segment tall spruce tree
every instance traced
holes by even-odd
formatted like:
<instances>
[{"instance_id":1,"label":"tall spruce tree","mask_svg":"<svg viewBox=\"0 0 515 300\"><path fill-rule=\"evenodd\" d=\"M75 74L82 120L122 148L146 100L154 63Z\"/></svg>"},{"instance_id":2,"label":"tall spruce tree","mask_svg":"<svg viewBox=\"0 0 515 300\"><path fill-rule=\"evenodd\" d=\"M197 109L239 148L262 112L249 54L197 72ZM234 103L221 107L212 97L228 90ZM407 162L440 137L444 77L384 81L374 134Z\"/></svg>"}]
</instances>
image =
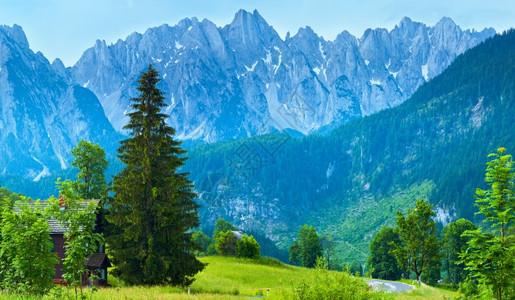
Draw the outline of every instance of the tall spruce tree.
<instances>
[{"instance_id":1,"label":"tall spruce tree","mask_svg":"<svg viewBox=\"0 0 515 300\"><path fill-rule=\"evenodd\" d=\"M124 128L130 137L122 141L117 155L126 167L114 177L112 189L114 195L110 200L110 214L107 218L114 225L113 231L108 238L108 243L117 272L127 284L154 284L169 283L177 285L188 285L193 281L192 277L204 268L204 264L198 261L192 253L196 246L191 237L191 229L199 225L197 210L199 206L194 200L196 194L192 191L193 186L184 173L179 173L177 169L183 165L185 157L179 141L174 140L175 130L166 124L168 115L161 113L161 108L165 106L163 94L156 86L159 81L158 72L149 65L148 70L141 75L137 89L141 93L139 97L131 99L133 112L129 113L130 121Z\"/></svg>"}]
</instances>

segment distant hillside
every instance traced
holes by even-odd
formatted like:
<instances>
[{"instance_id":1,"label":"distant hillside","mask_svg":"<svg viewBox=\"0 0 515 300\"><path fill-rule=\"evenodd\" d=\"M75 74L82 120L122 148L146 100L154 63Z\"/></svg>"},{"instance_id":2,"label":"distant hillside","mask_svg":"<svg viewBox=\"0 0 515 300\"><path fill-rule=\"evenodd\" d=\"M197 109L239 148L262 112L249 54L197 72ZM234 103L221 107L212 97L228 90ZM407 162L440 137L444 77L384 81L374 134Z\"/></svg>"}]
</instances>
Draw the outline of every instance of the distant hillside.
<instances>
[{"instance_id":1,"label":"distant hillside","mask_svg":"<svg viewBox=\"0 0 515 300\"><path fill-rule=\"evenodd\" d=\"M435 206L440 221L444 223L459 217L474 218L474 188L484 186L483 180L487 155L502 145L515 154L515 30L490 39L460 56L439 76L420 87L412 97L400 106L346 124L327 136L309 136L299 139L283 134L279 134L197 147L190 152L186 167L195 183L202 207L200 215L203 224L212 224L219 217L223 217L242 229L264 232L281 247L288 248L302 223L309 223L323 233L332 235L338 243L339 259L363 261L367 255L369 242L381 225L393 223L396 209L405 210L419 198L428 198Z\"/></svg>"}]
</instances>

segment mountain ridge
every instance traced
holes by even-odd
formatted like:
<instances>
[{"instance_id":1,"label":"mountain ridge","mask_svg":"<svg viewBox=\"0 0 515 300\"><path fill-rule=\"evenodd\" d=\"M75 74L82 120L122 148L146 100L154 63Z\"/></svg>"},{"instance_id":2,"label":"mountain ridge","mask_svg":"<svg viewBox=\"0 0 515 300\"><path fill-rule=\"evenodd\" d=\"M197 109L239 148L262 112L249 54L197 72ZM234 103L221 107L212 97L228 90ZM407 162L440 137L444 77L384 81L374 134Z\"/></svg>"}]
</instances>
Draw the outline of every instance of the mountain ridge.
<instances>
[{"instance_id":1,"label":"mountain ridge","mask_svg":"<svg viewBox=\"0 0 515 300\"><path fill-rule=\"evenodd\" d=\"M207 19L187 18L172 26L166 24L146 30L143 34L135 33L110 45L98 40L93 48L88 49L75 65L67 69L73 81L91 89L100 100L111 123L119 132L127 120L125 115L129 98L135 96L133 85L142 70L150 61L163 77L161 87L167 95L169 122L177 131L179 140L191 139L209 142L255 136L278 130L291 129L307 134L325 126L334 127L356 118L398 105L414 92L419 85L438 74L459 54L495 33L491 28L478 32L468 30L462 31L452 20L444 18L432 28L404 17L400 24L390 31L383 29L367 29L361 38L357 38L345 31L338 35L334 41L327 41L315 33L310 27L300 28L296 34L282 39L271 25L256 10L252 13L240 9L230 24L219 27Z\"/></svg>"},{"instance_id":2,"label":"mountain ridge","mask_svg":"<svg viewBox=\"0 0 515 300\"><path fill-rule=\"evenodd\" d=\"M115 132L105 116L103 109L95 95L89 90L79 86L70 84L60 75L54 72L53 68L41 52L34 53L31 49L22 28L16 25L12 27L0 26L0 154L0 175L15 174L24 176L36 181L56 170L68 169L71 156L70 150L81 138L99 142L109 150L113 150L113 144L105 140L119 139L119 135Z\"/></svg>"},{"instance_id":3,"label":"mountain ridge","mask_svg":"<svg viewBox=\"0 0 515 300\"><path fill-rule=\"evenodd\" d=\"M412 97L399 106L344 124L325 136L311 135L295 139L286 134L275 134L236 141L229 141L197 147L189 151L189 158L185 167L197 189L202 207L200 214L202 224L212 224L220 216L245 230L257 230L264 233L284 249L291 245L299 227L306 223L335 238L340 259L347 261L366 259L370 240L382 225L394 225L396 210L404 211L422 197L434 204L438 220L442 225L457 218L463 217L480 222L475 216L474 197L475 188L484 187L484 172L487 155L502 145L513 153L515 132L513 105L515 94L515 30L489 39L459 56L443 73L421 86Z\"/></svg>"}]
</instances>

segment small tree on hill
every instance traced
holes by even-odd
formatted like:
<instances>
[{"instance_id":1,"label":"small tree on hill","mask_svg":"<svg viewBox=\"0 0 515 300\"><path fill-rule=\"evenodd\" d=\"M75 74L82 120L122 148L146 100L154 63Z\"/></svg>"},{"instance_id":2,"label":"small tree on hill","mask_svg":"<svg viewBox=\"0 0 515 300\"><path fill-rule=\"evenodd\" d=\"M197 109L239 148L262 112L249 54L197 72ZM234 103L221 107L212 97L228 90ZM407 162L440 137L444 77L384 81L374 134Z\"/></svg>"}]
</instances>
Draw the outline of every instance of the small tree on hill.
<instances>
[{"instance_id":1,"label":"small tree on hill","mask_svg":"<svg viewBox=\"0 0 515 300\"><path fill-rule=\"evenodd\" d=\"M323 251L323 255L325 258L328 270L334 268L334 261L335 243L332 237L327 235L323 235L321 236L320 237L320 241Z\"/></svg>"},{"instance_id":2,"label":"small tree on hill","mask_svg":"<svg viewBox=\"0 0 515 300\"><path fill-rule=\"evenodd\" d=\"M303 225L300 230L296 240L294 244L290 248L290 261L294 262L300 262L302 266L306 267L311 268L315 267L316 263L318 257L322 257L322 246L318 235L315 229L311 226Z\"/></svg>"},{"instance_id":3,"label":"small tree on hill","mask_svg":"<svg viewBox=\"0 0 515 300\"><path fill-rule=\"evenodd\" d=\"M370 255L368 259L368 264L371 270L371 274L373 278L392 280L399 280L403 271L399 266L397 260L390 252L393 248L392 244L400 244L400 238L393 228L384 225L376 235L375 235L370 244Z\"/></svg>"},{"instance_id":4,"label":"small tree on hill","mask_svg":"<svg viewBox=\"0 0 515 300\"><path fill-rule=\"evenodd\" d=\"M236 247L238 240L232 231L226 231L224 232L218 233L216 242L215 243L215 248L219 255L226 256L236 256Z\"/></svg>"},{"instance_id":5,"label":"small tree on hill","mask_svg":"<svg viewBox=\"0 0 515 300\"><path fill-rule=\"evenodd\" d=\"M193 252L197 255L206 255L208 248L212 241L212 239L201 231L194 231L192 234L192 240L194 244L198 246L198 250L196 250Z\"/></svg>"},{"instance_id":6,"label":"small tree on hill","mask_svg":"<svg viewBox=\"0 0 515 300\"><path fill-rule=\"evenodd\" d=\"M159 81L158 72L149 65L148 70L140 75L137 89L141 95L131 99L133 111L128 114L130 120L124 128L130 137L122 141L118 151L120 160L125 164L125 168L114 177L112 189L114 195L110 200L110 214L106 217L114 226L113 231L108 238L110 253L118 273L124 281L130 284L155 284L168 283L188 286L194 280L193 276L204 268L204 264L197 260L193 253L196 247L191 238L191 230L199 226L198 211L199 206L194 200L196 195L186 173L180 173L179 169L186 159L185 152L180 146L181 142L174 140L175 130L166 123L168 116L160 111L165 105L163 93L156 86Z\"/></svg>"},{"instance_id":7,"label":"small tree on hill","mask_svg":"<svg viewBox=\"0 0 515 300\"><path fill-rule=\"evenodd\" d=\"M406 270L412 270L416 275L418 281L422 273L439 267L442 256L440 252L440 242L437 237L437 232L436 223L432 218L437 214L432 210L432 206L422 199L417 201L414 209L408 209L408 213L405 217L402 212L397 211L397 226L394 231L400 236L400 243L391 242L392 249L390 251L397 260L398 264Z\"/></svg>"},{"instance_id":8,"label":"small tree on hill","mask_svg":"<svg viewBox=\"0 0 515 300\"><path fill-rule=\"evenodd\" d=\"M215 227L213 231L213 240L215 240L216 241L220 233L224 233L228 231L239 230L229 222L224 220L223 218L219 218L215 223Z\"/></svg>"},{"instance_id":9,"label":"small tree on hill","mask_svg":"<svg viewBox=\"0 0 515 300\"><path fill-rule=\"evenodd\" d=\"M515 173L514 162L511 155L505 154L506 149L501 147L497 152L488 155L493 159L487 163L486 176L485 180L489 186L488 190L476 189L476 203L480 213L486 217L485 223L489 228L491 232L484 232L481 228L465 232L470 239L467 250L460 255L461 261L468 267L470 279L477 279L481 285L493 290L493 296L497 299L512 299L515 295L515 235L509 233L515 224Z\"/></svg>"},{"instance_id":10,"label":"small tree on hill","mask_svg":"<svg viewBox=\"0 0 515 300\"><path fill-rule=\"evenodd\" d=\"M248 258L255 259L260 257L260 246L253 236L249 236L245 233L237 243L236 248L236 253L237 257Z\"/></svg>"}]
</instances>

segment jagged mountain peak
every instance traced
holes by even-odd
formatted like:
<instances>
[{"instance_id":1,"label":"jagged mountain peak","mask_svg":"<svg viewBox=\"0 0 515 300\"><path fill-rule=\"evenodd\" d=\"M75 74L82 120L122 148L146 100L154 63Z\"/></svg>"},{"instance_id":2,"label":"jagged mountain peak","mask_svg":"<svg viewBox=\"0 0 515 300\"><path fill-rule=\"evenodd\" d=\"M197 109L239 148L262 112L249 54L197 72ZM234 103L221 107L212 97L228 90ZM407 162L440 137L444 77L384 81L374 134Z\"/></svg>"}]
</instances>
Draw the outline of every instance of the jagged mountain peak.
<instances>
[{"instance_id":1,"label":"jagged mountain peak","mask_svg":"<svg viewBox=\"0 0 515 300\"><path fill-rule=\"evenodd\" d=\"M25 41L25 35L19 25L11 28L3 26L0 30L0 43L2 64L1 69L9 76L0 76L0 154L0 166L1 174L12 174L21 175L37 181L56 170L68 168L71 156L70 150L80 139L87 139L98 142L106 148L111 150L119 137L107 119L97 97L90 91L71 83L71 78L61 61L57 59L51 65L41 52L34 53Z\"/></svg>"},{"instance_id":2,"label":"jagged mountain peak","mask_svg":"<svg viewBox=\"0 0 515 300\"><path fill-rule=\"evenodd\" d=\"M459 27L451 18L447 17L443 17L436 23L435 27L455 28L457 27Z\"/></svg>"},{"instance_id":3,"label":"jagged mountain peak","mask_svg":"<svg viewBox=\"0 0 515 300\"><path fill-rule=\"evenodd\" d=\"M404 16L401 20L399 24L399 27L405 27L409 26L414 23L413 22L412 19L406 16Z\"/></svg>"},{"instance_id":4,"label":"jagged mountain peak","mask_svg":"<svg viewBox=\"0 0 515 300\"><path fill-rule=\"evenodd\" d=\"M239 10L230 24L220 27L205 18L201 23L195 18L185 18L173 26L164 25L149 29L142 34L135 33L114 45L90 48L72 69L71 75L78 84L89 87L100 100L111 122L118 131L125 125L130 97L135 96L134 83L146 65L152 62L162 76L162 85L168 101L166 113L170 115L169 123L177 130L178 138L216 141L257 135L269 131L270 127L275 130L292 129L306 134L325 126L335 126L349 120L400 104L415 91L417 87L445 69L458 53L475 45L491 35L487 33L461 33L465 38L447 40L448 34L434 34L434 29L405 17L392 31L380 28L366 31L359 39L344 30L334 41L326 41L308 26L299 29L294 36L287 35L284 41L257 11Z\"/></svg>"},{"instance_id":5,"label":"jagged mountain peak","mask_svg":"<svg viewBox=\"0 0 515 300\"><path fill-rule=\"evenodd\" d=\"M25 48L29 48L29 43L25 34L21 26L15 24L11 27L6 25L0 25L0 31L4 32L9 38L15 42L21 47Z\"/></svg>"},{"instance_id":6,"label":"jagged mountain peak","mask_svg":"<svg viewBox=\"0 0 515 300\"><path fill-rule=\"evenodd\" d=\"M255 9L253 13L251 13L245 10L239 10L236 14L232 22L222 29L235 38L235 42L238 41L243 44L249 44L249 46L258 44L261 39L267 39L267 37L278 37L277 33Z\"/></svg>"},{"instance_id":7,"label":"jagged mountain peak","mask_svg":"<svg viewBox=\"0 0 515 300\"><path fill-rule=\"evenodd\" d=\"M306 27L301 27L295 35L294 37L302 38L307 37L314 37L318 38L319 37L310 26L304 26Z\"/></svg>"}]
</instances>

